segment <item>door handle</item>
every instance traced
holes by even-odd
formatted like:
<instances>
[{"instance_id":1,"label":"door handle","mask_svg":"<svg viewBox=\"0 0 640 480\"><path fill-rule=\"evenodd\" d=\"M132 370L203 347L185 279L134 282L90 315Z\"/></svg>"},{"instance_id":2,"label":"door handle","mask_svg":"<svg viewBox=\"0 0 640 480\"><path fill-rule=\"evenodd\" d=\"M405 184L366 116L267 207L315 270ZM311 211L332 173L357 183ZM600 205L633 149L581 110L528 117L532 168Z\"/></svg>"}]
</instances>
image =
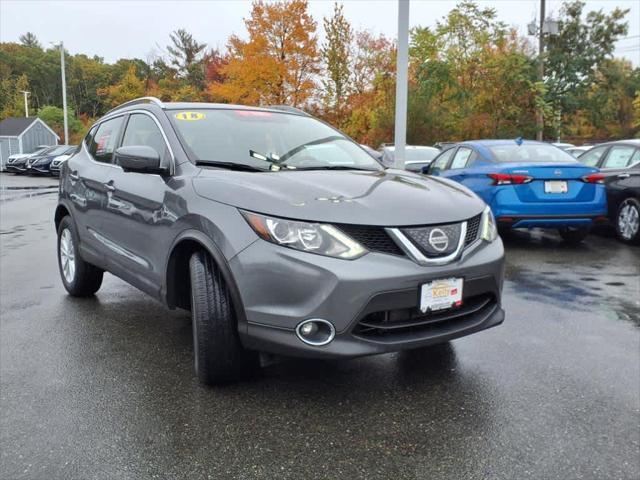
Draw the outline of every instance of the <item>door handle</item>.
<instances>
[{"instance_id":1,"label":"door handle","mask_svg":"<svg viewBox=\"0 0 640 480\"><path fill-rule=\"evenodd\" d=\"M623 174L619 174L618 173L617 178L622 179L629 178L631 175L628 173L621 173Z\"/></svg>"},{"instance_id":2,"label":"door handle","mask_svg":"<svg viewBox=\"0 0 640 480\"><path fill-rule=\"evenodd\" d=\"M69 178L74 181L80 180L79 179L79 175L78 177L77 171L72 171L74 172L69 173Z\"/></svg>"}]
</instances>

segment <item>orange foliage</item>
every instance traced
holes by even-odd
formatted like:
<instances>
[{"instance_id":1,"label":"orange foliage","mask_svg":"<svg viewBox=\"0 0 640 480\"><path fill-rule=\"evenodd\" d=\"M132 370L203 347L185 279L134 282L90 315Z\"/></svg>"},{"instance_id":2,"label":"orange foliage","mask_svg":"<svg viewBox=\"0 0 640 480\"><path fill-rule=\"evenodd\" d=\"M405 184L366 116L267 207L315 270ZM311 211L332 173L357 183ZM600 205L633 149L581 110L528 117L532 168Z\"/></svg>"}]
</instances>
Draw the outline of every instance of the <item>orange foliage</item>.
<instances>
[{"instance_id":1,"label":"orange foliage","mask_svg":"<svg viewBox=\"0 0 640 480\"><path fill-rule=\"evenodd\" d=\"M231 103L254 104L285 104L295 106L303 106L314 92L316 87L313 77L319 71L316 33L316 23L308 13L308 5L306 0L295 0L288 2L266 3L262 1L253 2L251 18L244 21L249 34L249 41L244 41L233 35L229 41L229 60L227 65L221 66L220 71L227 81L211 83L208 94Z\"/></svg>"}]
</instances>

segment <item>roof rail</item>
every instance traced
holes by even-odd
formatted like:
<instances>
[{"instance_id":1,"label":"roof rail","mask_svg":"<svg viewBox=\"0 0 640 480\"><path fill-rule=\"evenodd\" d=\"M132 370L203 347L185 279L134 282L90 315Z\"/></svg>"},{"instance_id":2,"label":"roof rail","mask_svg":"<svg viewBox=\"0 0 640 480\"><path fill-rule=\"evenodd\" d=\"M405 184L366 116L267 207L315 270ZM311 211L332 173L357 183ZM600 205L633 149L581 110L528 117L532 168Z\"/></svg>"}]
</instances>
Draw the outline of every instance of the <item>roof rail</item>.
<instances>
[{"instance_id":1,"label":"roof rail","mask_svg":"<svg viewBox=\"0 0 640 480\"><path fill-rule=\"evenodd\" d=\"M285 111L283 112L293 113L301 115L310 116L308 113L301 109L294 107L286 105L270 105L263 108L266 108L276 110Z\"/></svg>"},{"instance_id":2,"label":"roof rail","mask_svg":"<svg viewBox=\"0 0 640 480\"><path fill-rule=\"evenodd\" d=\"M146 103L152 103L160 107L160 108L164 108L164 103L156 97L148 96L146 97L142 97L132 100L123 103L109 110L106 114L108 114L121 108L132 105Z\"/></svg>"}]
</instances>

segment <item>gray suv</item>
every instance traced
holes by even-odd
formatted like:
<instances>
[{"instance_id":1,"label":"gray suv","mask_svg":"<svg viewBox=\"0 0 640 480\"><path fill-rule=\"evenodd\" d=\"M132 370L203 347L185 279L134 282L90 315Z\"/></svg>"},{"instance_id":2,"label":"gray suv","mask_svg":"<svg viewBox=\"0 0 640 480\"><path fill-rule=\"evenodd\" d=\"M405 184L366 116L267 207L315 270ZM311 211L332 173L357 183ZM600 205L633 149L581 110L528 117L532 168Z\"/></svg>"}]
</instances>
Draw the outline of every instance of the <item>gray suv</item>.
<instances>
[{"instance_id":1,"label":"gray suv","mask_svg":"<svg viewBox=\"0 0 640 480\"><path fill-rule=\"evenodd\" d=\"M65 288L73 296L92 296L99 288L106 270L168 305L192 311L195 369L200 380L209 385L234 380L259 361L258 352L317 358L342 358L409 349L444 342L500 324L505 316L501 306L504 254L491 212L477 196L456 182L385 168L344 134L299 110L283 107L260 108L198 103L163 103L153 97L131 101L113 110L92 127L77 152L62 166L59 201L55 214L60 272Z\"/></svg>"}]
</instances>

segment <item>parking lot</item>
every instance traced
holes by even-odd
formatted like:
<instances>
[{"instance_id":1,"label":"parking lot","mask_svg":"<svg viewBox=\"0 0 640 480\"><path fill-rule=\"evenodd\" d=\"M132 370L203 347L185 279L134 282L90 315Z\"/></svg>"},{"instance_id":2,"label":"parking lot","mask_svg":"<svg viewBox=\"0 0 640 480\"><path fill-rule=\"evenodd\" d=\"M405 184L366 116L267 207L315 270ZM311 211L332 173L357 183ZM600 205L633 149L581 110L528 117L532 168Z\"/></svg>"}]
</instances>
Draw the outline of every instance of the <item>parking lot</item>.
<instances>
[{"instance_id":1,"label":"parking lot","mask_svg":"<svg viewBox=\"0 0 640 480\"><path fill-rule=\"evenodd\" d=\"M123 478L435 478L494 479L639 478L640 459L640 248L623 245L605 233L590 235L584 245L568 248L554 234L518 233L506 238L507 272L503 301L507 316L502 326L437 347L413 352L334 362L281 359L266 366L254 379L223 388L206 388L192 374L192 333L187 312L171 311L109 274L95 299L79 299L66 296L57 272L53 213L56 203L56 181L49 179L32 179L2 174L0 257L0 425L1 479Z\"/></svg>"}]
</instances>

